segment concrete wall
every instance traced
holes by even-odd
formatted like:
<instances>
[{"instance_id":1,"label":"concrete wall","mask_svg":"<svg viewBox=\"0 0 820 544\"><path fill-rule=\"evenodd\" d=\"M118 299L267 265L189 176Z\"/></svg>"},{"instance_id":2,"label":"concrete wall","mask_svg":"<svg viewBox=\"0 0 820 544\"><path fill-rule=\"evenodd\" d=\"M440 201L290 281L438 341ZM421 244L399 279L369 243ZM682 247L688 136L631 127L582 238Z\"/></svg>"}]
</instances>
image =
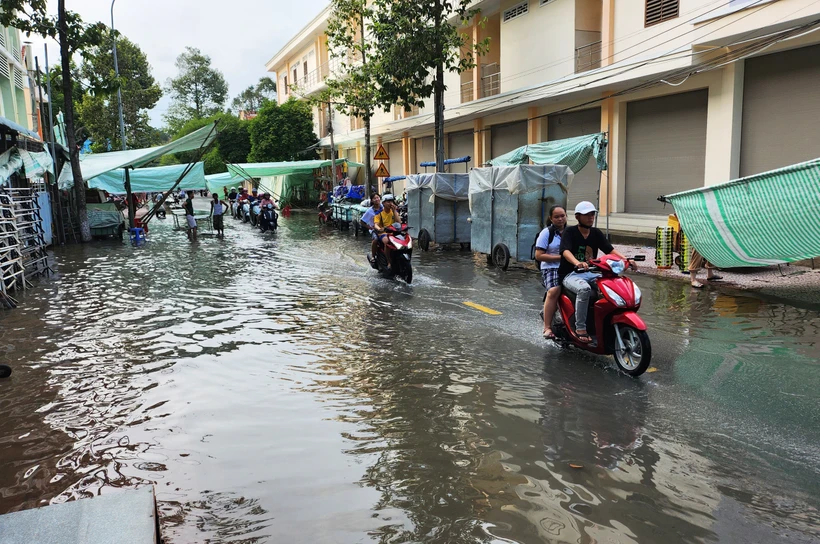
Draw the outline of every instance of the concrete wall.
<instances>
[{"instance_id":1,"label":"concrete wall","mask_svg":"<svg viewBox=\"0 0 820 544\"><path fill-rule=\"evenodd\" d=\"M501 42L500 52L501 80L501 93L566 76L574 72L575 14L575 0L555 0L540 7L538 0L529 0L529 13L500 24ZM501 12L520 3L515 0L502 0L501 5Z\"/></svg>"}]
</instances>

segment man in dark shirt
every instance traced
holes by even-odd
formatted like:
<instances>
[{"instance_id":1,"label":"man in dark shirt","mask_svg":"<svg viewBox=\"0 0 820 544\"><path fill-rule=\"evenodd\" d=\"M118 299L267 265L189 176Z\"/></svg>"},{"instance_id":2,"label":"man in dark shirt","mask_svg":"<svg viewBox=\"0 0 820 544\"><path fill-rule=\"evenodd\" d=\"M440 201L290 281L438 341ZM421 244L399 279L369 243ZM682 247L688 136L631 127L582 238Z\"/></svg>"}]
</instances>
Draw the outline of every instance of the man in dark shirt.
<instances>
[{"instance_id":1,"label":"man in dark shirt","mask_svg":"<svg viewBox=\"0 0 820 544\"><path fill-rule=\"evenodd\" d=\"M591 202L583 201L578 204L575 209L575 216L579 225L566 228L562 234L560 250L561 258L558 274L559 280L566 289L576 294L576 332L579 340L588 344L591 340L587 332L586 326L588 305L591 292L590 281L600 277L599 273L589 272L588 260L596 258L599 249L608 254L614 254L625 260L627 259L614 249L601 230L593 227L597 210ZM631 268L636 269L635 261L629 261Z\"/></svg>"},{"instance_id":2,"label":"man in dark shirt","mask_svg":"<svg viewBox=\"0 0 820 544\"><path fill-rule=\"evenodd\" d=\"M188 227L188 237L192 242L196 242L197 238L197 226L194 214L194 209L193 204L194 192L190 190L187 194L187 199L185 200L184 207L186 214L186 219Z\"/></svg>"}]
</instances>

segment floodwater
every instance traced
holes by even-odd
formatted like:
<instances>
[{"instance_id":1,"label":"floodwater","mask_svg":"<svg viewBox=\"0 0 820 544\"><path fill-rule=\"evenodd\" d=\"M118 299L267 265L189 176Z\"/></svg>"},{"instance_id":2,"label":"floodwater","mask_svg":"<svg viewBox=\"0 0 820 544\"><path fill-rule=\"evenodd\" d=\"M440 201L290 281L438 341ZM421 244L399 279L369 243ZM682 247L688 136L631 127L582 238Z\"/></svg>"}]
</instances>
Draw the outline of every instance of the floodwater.
<instances>
[{"instance_id":1,"label":"floodwater","mask_svg":"<svg viewBox=\"0 0 820 544\"><path fill-rule=\"evenodd\" d=\"M541 340L538 313L542 291L534 270L489 271L482 257L459 250L414 255L415 281L412 286L379 279L365 262L366 242L317 225L312 214L283 219L279 233L263 235L229 219L226 239L203 238L195 246L157 219L149 246L138 249L112 241L55 250L56 274L23 297L18 311L0 313L0 362L14 366L14 375L0 384L0 514L155 483L165 536L168 543L544 542L820 542L820 314L816 311L713 290L693 291L683 283L638 276L654 351L652 371L635 380L620 374L603 358L554 347ZM503 312L493 317L463 305L468 300Z\"/></svg>"}]
</instances>

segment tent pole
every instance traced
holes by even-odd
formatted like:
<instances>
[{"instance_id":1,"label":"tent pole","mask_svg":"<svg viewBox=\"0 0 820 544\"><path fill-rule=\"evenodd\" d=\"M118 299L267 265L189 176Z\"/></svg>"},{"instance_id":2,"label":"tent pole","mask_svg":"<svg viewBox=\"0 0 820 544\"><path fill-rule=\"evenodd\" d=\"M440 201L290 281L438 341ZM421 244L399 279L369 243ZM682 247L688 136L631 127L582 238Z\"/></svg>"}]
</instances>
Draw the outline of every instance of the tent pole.
<instances>
[{"instance_id":1,"label":"tent pole","mask_svg":"<svg viewBox=\"0 0 820 544\"><path fill-rule=\"evenodd\" d=\"M125 179L126 199L128 208L129 218L129 226L131 229L135 228L135 220L136 206L134 205L130 179L130 168L126 166L125 171Z\"/></svg>"}]
</instances>

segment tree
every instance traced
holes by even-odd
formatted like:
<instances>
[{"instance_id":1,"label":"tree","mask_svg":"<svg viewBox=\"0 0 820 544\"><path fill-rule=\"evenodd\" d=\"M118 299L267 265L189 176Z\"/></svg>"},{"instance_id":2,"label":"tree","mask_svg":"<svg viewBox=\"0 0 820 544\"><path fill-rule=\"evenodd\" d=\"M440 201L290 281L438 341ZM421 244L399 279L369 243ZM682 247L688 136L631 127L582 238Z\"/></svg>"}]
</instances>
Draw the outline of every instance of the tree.
<instances>
[{"instance_id":1,"label":"tree","mask_svg":"<svg viewBox=\"0 0 820 544\"><path fill-rule=\"evenodd\" d=\"M213 174L227 171L226 164L231 163L242 163L247 161L251 150L250 129L250 121L242 120L235 116L227 113L222 113L206 118L189 120L173 138L178 139L215 121L219 120L218 133L214 145L202 158L206 174ZM191 151L167 156L162 158L160 164L165 165L185 163L195 159L197 152Z\"/></svg>"},{"instance_id":2,"label":"tree","mask_svg":"<svg viewBox=\"0 0 820 544\"><path fill-rule=\"evenodd\" d=\"M179 71L179 76L168 81L168 90L171 94L173 102L165 115L165 119L172 132L177 133L187 121L194 119L203 119L222 111L228 94L228 86L222 73L218 70L211 67L211 58L196 48L186 47L185 51L177 57L176 66Z\"/></svg>"},{"instance_id":3,"label":"tree","mask_svg":"<svg viewBox=\"0 0 820 544\"><path fill-rule=\"evenodd\" d=\"M380 83L378 90L381 103L386 106L394 104L407 108L414 105L423 106L425 97L434 96L436 153L436 171L443 172L444 152L444 71L454 71L460 73L475 67L475 56L487 53L489 39L473 44L468 36L449 22L457 17L463 25L477 15L479 10L469 9L472 0L416 0L409 2L402 0L374 0L373 38L380 53L377 72Z\"/></svg>"},{"instance_id":4,"label":"tree","mask_svg":"<svg viewBox=\"0 0 820 544\"><path fill-rule=\"evenodd\" d=\"M85 51L79 73L86 87L92 91L74 101L78 106L79 117L94 142L92 148L96 151L121 148L116 88L121 85L123 113L127 144L131 148L149 147L160 143L160 136L157 130L150 126L147 112L154 107L162 95L162 90L151 73L151 67L144 52L135 44L122 35L117 36L117 49L120 78L116 77L111 50L111 33L107 30L104 42Z\"/></svg>"},{"instance_id":5,"label":"tree","mask_svg":"<svg viewBox=\"0 0 820 544\"><path fill-rule=\"evenodd\" d=\"M243 111L256 113L266 101L274 99L276 95L276 84L270 77L262 77L256 85L249 86L233 99L232 104L232 110L238 115L240 111Z\"/></svg>"},{"instance_id":6,"label":"tree","mask_svg":"<svg viewBox=\"0 0 820 544\"><path fill-rule=\"evenodd\" d=\"M256 118L249 122L251 150L247 160L254 162L310 160L317 158L317 153L312 147L317 143L318 139L313 130L313 118L309 104L292 98L280 106L274 101L269 101L263 105Z\"/></svg>"},{"instance_id":7,"label":"tree","mask_svg":"<svg viewBox=\"0 0 820 544\"><path fill-rule=\"evenodd\" d=\"M79 159L79 148L76 141L74 107L72 87L71 58L74 53L101 44L106 27L101 23L90 25L85 24L78 14L65 10L65 0L58 0L58 13L56 19L47 14L47 0L0 0L0 24L17 28L28 34L35 33L45 37L57 38L60 45L63 101L67 137L79 224L83 243L91 240L91 233L87 214L85 190Z\"/></svg>"},{"instance_id":8,"label":"tree","mask_svg":"<svg viewBox=\"0 0 820 544\"><path fill-rule=\"evenodd\" d=\"M373 68L379 64L374 57L376 53L367 37L373 33L374 11L370 0L331 0L332 11L327 28L328 46L332 56L341 60L341 76L326 79L327 86L326 101L332 103L340 112L363 119L365 134L365 187L367 198L370 194L371 178L370 142L371 138L371 121L379 101L378 89L379 85L378 72Z\"/></svg>"}]
</instances>

